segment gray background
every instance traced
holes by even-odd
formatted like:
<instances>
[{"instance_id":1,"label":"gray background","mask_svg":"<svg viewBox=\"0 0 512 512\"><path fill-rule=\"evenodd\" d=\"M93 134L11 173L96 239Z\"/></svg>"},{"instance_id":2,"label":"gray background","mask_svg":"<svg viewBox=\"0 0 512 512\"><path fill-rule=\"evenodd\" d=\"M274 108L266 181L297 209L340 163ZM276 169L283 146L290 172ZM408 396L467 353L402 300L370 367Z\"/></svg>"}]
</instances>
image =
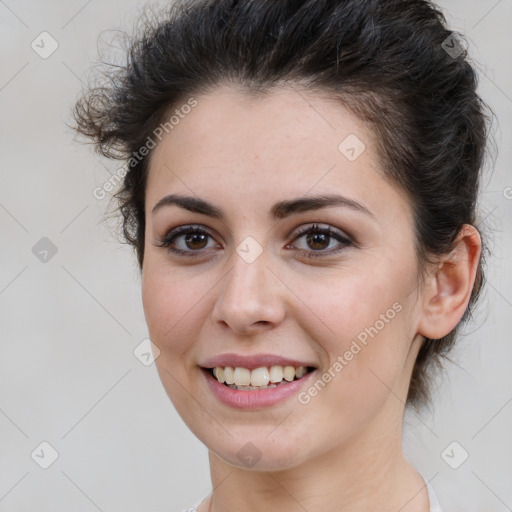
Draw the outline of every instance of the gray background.
<instances>
[{"instance_id":1,"label":"gray background","mask_svg":"<svg viewBox=\"0 0 512 512\"><path fill-rule=\"evenodd\" d=\"M76 143L65 123L70 121L70 107L79 94L85 72L97 57L96 42L103 29L130 30L143 2L131 0L0 1L0 106L1 110L0 271L0 511L180 511L211 492L206 448L190 433L173 408L162 387L154 365L144 366L132 352L147 336L140 294L140 280L136 262L129 249L119 244L108 225L102 223L109 200L96 200L92 190L105 182L121 164L94 157L89 147ZM510 60L512 1L440 1L452 27L470 37L470 52L481 74L480 93L498 115L495 134L499 151L493 175L487 174L481 214L494 232L488 270L489 282L474 321L467 329L443 375L438 381L433 412L407 413L404 440L407 456L433 484L445 511L512 511L512 397L510 319L512 313L511 238L512 218L511 134L512 126L512 70ZM43 30L49 32L59 45L53 54L44 60L30 46ZM443 450L455 440L470 456L458 469L452 469L442 457ZM57 253L41 262L31 249L45 236L57 247ZM48 470L40 467L51 453L39 444L46 440L59 454ZM461 457L461 448L456 447L451 459Z\"/></svg>"}]
</instances>

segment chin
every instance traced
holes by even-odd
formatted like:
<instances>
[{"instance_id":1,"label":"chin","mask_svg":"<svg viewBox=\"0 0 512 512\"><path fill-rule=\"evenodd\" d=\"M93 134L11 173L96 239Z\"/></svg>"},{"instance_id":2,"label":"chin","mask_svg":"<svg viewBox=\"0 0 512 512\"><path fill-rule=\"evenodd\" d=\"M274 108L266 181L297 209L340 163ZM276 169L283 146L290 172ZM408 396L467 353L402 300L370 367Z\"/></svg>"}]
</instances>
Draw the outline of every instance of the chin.
<instances>
[{"instance_id":1,"label":"chin","mask_svg":"<svg viewBox=\"0 0 512 512\"><path fill-rule=\"evenodd\" d=\"M261 433L261 429L252 437L245 428L244 433L238 436L234 431L232 437L226 434L222 437L224 442L220 443L218 435L213 439L210 434L204 438L200 438L207 448L226 463L239 468L254 471L282 471L291 469L307 461L314 455L310 453L311 445L311 437L305 435L303 442L294 435L287 443L286 436L281 437L275 436L271 438L268 434L271 430L265 429L265 433ZM307 447L308 451L300 450Z\"/></svg>"}]
</instances>

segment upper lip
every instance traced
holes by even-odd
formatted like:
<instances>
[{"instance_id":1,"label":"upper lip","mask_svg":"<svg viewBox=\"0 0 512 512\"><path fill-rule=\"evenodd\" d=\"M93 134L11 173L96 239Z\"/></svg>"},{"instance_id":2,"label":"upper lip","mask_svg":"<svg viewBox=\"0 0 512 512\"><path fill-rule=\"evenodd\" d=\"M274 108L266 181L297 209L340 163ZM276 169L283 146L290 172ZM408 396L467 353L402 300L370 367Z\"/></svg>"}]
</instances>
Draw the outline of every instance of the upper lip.
<instances>
[{"instance_id":1,"label":"upper lip","mask_svg":"<svg viewBox=\"0 0 512 512\"><path fill-rule=\"evenodd\" d=\"M301 366L310 367L315 367L315 365L309 362L300 361L296 359L286 358L278 355L272 354L241 355L232 353L226 353L211 358L203 362L200 366L205 368L224 367L240 367L250 369L254 369L259 367L282 366L292 366L297 367Z\"/></svg>"}]
</instances>

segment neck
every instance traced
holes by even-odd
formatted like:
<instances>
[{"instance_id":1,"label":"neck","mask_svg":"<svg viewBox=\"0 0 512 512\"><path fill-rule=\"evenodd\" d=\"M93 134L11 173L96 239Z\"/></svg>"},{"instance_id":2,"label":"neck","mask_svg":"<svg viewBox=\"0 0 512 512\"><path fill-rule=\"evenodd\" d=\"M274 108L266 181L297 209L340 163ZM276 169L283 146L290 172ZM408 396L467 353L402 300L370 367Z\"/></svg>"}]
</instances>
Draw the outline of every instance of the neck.
<instances>
[{"instance_id":1,"label":"neck","mask_svg":"<svg viewBox=\"0 0 512 512\"><path fill-rule=\"evenodd\" d=\"M361 512L389 510L399 510L403 512L429 512L428 492L422 478L403 455L401 443L401 426L386 435L375 436L375 432L364 432L335 449L290 469L268 472L249 470L230 465L210 450L209 455L213 492L199 508L199 512L230 512L241 510L248 512L261 512L271 510L285 510L291 512L317 511L328 512Z\"/></svg>"}]
</instances>

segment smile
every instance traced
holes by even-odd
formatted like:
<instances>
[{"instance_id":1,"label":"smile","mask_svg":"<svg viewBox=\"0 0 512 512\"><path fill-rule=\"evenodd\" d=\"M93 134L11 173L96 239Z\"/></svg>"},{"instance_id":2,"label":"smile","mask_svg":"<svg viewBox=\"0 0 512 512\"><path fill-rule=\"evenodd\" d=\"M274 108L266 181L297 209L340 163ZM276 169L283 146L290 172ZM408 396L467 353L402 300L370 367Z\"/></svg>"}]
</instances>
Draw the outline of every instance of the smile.
<instances>
[{"instance_id":1,"label":"smile","mask_svg":"<svg viewBox=\"0 0 512 512\"><path fill-rule=\"evenodd\" d=\"M311 382L317 371L315 367L303 366L298 367L288 366L281 366L259 367L251 370L243 367L217 367L211 368L202 368L202 373L205 377L207 388L220 403L231 408L249 410L266 408L285 401L296 395ZM266 383L260 386L254 386L253 383ZM253 372L255 380L253 382ZM271 378L276 381L272 382Z\"/></svg>"},{"instance_id":2,"label":"smile","mask_svg":"<svg viewBox=\"0 0 512 512\"><path fill-rule=\"evenodd\" d=\"M274 365L269 367L262 367L251 369L240 367L232 367L228 366L224 367L218 366L210 369L211 374L221 383L233 389L248 391L274 388L284 383L293 381L301 378L315 368L302 366L295 367L289 366Z\"/></svg>"}]
</instances>

